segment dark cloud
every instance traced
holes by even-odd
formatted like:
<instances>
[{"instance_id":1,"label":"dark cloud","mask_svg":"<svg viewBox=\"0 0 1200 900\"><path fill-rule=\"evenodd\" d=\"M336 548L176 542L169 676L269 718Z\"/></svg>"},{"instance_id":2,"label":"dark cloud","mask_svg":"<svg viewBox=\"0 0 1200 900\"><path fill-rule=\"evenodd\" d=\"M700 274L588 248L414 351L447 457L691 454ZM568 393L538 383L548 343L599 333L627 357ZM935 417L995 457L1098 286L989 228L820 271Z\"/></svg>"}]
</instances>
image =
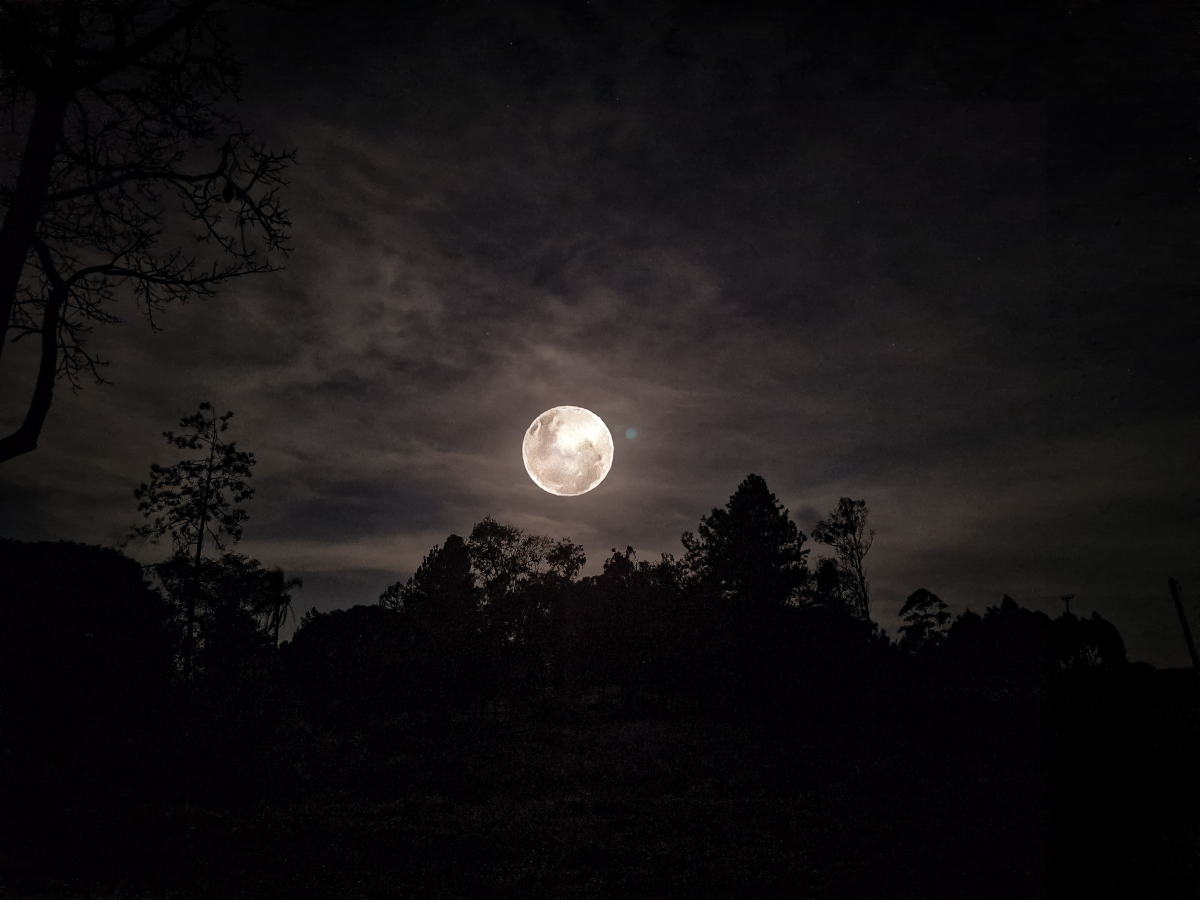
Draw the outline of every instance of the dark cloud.
<instances>
[{"instance_id":1,"label":"dark cloud","mask_svg":"<svg viewBox=\"0 0 1200 900\"><path fill-rule=\"evenodd\" d=\"M1050 610L1066 592L1118 622L1135 655L1165 664L1183 662L1164 588L1167 573L1197 585L1196 393L1197 292L1193 91L1166 25L1126 7L1023 14L987 9L921 20L900 8L859 16L840 3L736 14L719 5L337 3L299 15L245 11L234 25L247 63L248 115L272 141L301 148L290 192L296 249L285 272L228 287L217 299L169 311L157 336L135 321L95 334L116 386L58 396L40 450L0 471L4 534L114 542L135 516L131 492L152 462L171 458L158 433L204 398L236 411L236 435L261 461L245 550L306 577L301 606L369 602L450 532L464 533L485 514L585 544L593 571L612 546L678 553L678 539L752 471L763 475L806 530L844 494L868 499L879 538L869 561L878 619L890 628L904 596L924 585L959 608L996 603L1003 592ZM568 500L539 492L521 467L520 438L537 413L560 404L587 406L605 419L617 440L614 470L596 492ZM12 419L29 384L6 380L5 415Z\"/></svg>"}]
</instances>

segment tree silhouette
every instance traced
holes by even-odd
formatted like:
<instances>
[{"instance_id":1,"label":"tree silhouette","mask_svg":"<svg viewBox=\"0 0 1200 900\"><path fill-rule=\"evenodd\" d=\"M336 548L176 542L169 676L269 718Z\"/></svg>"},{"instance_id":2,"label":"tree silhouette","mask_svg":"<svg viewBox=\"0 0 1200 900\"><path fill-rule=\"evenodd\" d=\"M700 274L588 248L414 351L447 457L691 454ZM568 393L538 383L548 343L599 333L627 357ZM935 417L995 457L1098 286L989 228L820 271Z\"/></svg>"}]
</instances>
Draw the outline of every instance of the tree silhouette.
<instances>
[{"instance_id":1,"label":"tree silhouette","mask_svg":"<svg viewBox=\"0 0 1200 900\"><path fill-rule=\"evenodd\" d=\"M292 591L303 586L299 578L287 578L280 568L268 568L256 559L233 553L224 553L217 559L202 559L197 581L194 561L180 553L153 568L168 596L181 605L194 602L196 631L195 652L234 657L250 651L254 647L277 646L280 629L291 613Z\"/></svg>"},{"instance_id":2,"label":"tree silhouette","mask_svg":"<svg viewBox=\"0 0 1200 900\"><path fill-rule=\"evenodd\" d=\"M856 612L865 619L870 618L870 604L868 586L862 562L873 544L874 531L867 528L868 510L865 501L841 498L836 509L831 512L826 520L819 521L813 531L813 539L834 549L839 566L850 576L853 587Z\"/></svg>"},{"instance_id":3,"label":"tree silhouette","mask_svg":"<svg viewBox=\"0 0 1200 900\"><path fill-rule=\"evenodd\" d=\"M15 811L13 802L26 797L37 810L62 801L75 806L85 797L120 783L119 772L135 781L144 777L142 747L170 716L170 693L175 680L176 629L172 606L148 584L141 565L113 549L63 542L29 543L0 539L0 759L0 790L8 814Z\"/></svg>"},{"instance_id":4,"label":"tree silhouette","mask_svg":"<svg viewBox=\"0 0 1200 900\"><path fill-rule=\"evenodd\" d=\"M34 336L41 344L35 388L21 427L0 440L0 462L35 449L59 378L78 389L85 374L100 382L104 362L86 348L91 326L118 322L111 303L122 293L134 295L150 322L170 301L211 295L220 284L234 277L273 270L273 259L285 254L289 218L278 197L285 168L294 161L294 151L275 153L256 143L226 108L238 95L238 69L223 31L218 0L64 0L58 3L0 3L0 88L11 98L13 138L24 145L15 169L0 176L0 203L5 211L0 233L0 353L11 329L17 339ZM199 148L215 146L215 159L205 166L196 158ZM174 235L166 247L161 246L164 233ZM190 223L194 241L184 236Z\"/></svg>"},{"instance_id":5,"label":"tree silhouette","mask_svg":"<svg viewBox=\"0 0 1200 900\"><path fill-rule=\"evenodd\" d=\"M557 540L502 523L489 516L475 525L467 539L451 534L442 546L433 547L407 582L395 582L380 595L379 606L402 614L398 620L408 647L410 681L424 685L422 695L462 704L469 696L481 704L503 686L528 688L562 658L563 612L586 558L582 548L568 539Z\"/></svg>"},{"instance_id":6,"label":"tree silhouette","mask_svg":"<svg viewBox=\"0 0 1200 900\"><path fill-rule=\"evenodd\" d=\"M922 587L909 596L900 611L900 615L905 623L898 630L902 634L901 647L914 652L939 645L945 638L951 618L947 605L936 595Z\"/></svg>"},{"instance_id":7,"label":"tree silhouette","mask_svg":"<svg viewBox=\"0 0 1200 900\"><path fill-rule=\"evenodd\" d=\"M574 580L586 562L586 557L583 547L572 542L569 538L553 543L543 555L549 576L569 582Z\"/></svg>"},{"instance_id":8,"label":"tree silhouette","mask_svg":"<svg viewBox=\"0 0 1200 900\"><path fill-rule=\"evenodd\" d=\"M725 509L713 509L709 516L702 517L696 535L688 531L681 537L686 553L684 563L695 579L724 599L744 602L753 607L777 606L796 601L799 588L807 582L809 575L806 565L808 551L803 548L804 536L790 519L787 511L768 488L763 478L751 473L731 496Z\"/></svg>"},{"instance_id":9,"label":"tree silhouette","mask_svg":"<svg viewBox=\"0 0 1200 900\"><path fill-rule=\"evenodd\" d=\"M1052 642L1053 623L1045 613L1032 611L1021 607L1010 597L1005 594L1000 605L987 608L982 617L968 610L955 619L947 635L941 652L949 666L964 683L982 685L1002 684L1009 688L1027 688L1044 682L1053 665Z\"/></svg>"},{"instance_id":10,"label":"tree silhouette","mask_svg":"<svg viewBox=\"0 0 1200 900\"><path fill-rule=\"evenodd\" d=\"M465 540L458 535L450 535L441 547L435 546L426 556L412 577L405 583L397 582L389 587L380 597L380 605L400 610L419 618L467 620L478 611L478 593L471 567L471 559Z\"/></svg>"},{"instance_id":11,"label":"tree silhouette","mask_svg":"<svg viewBox=\"0 0 1200 900\"><path fill-rule=\"evenodd\" d=\"M449 535L443 545L432 548L407 583L396 582L380 597L380 605L401 612L405 629L402 633L409 646L405 661L407 690L420 694L412 701L429 706L458 707L479 700L480 685L492 681L484 631L486 621L481 608L482 593L478 588L467 543L460 535Z\"/></svg>"},{"instance_id":12,"label":"tree silhouette","mask_svg":"<svg viewBox=\"0 0 1200 900\"><path fill-rule=\"evenodd\" d=\"M265 633L269 633L273 645L278 647L280 630L285 622L290 618L295 621L291 592L302 587L304 582L299 578L287 578L279 567L269 569L263 569L257 579L259 588L256 594L253 609Z\"/></svg>"},{"instance_id":13,"label":"tree silhouette","mask_svg":"<svg viewBox=\"0 0 1200 900\"><path fill-rule=\"evenodd\" d=\"M1098 669L1117 669L1126 665L1127 661L1124 642L1116 628L1093 611L1091 618L1082 618L1068 612L1052 621L1052 643L1056 669L1064 673Z\"/></svg>"},{"instance_id":14,"label":"tree silhouette","mask_svg":"<svg viewBox=\"0 0 1200 900\"><path fill-rule=\"evenodd\" d=\"M499 603L534 571L540 556L537 539L532 541L517 527L500 523L488 515L474 526L467 542L471 561L485 596L485 602L490 605Z\"/></svg>"},{"instance_id":15,"label":"tree silhouette","mask_svg":"<svg viewBox=\"0 0 1200 900\"><path fill-rule=\"evenodd\" d=\"M169 535L176 555L192 560L192 585L187 592L186 621L185 671L190 670L194 641L195 611L206 534L218 550L225 550L226 541L236 543L240 538L248 513L236 505L252 498L254 490L248 483L255 460L252 453L237 450L235 443L220 440L234 414L230 411L218 418L210 403L200 403L198 412L181 420L180 427L189 430L179 436L170 431L162 433L169 443L181 449L201 451L201 455L166 467L155 464L151 466L151 480L135 490L135 497L140 500L138 509L151 523L133 528L129 537L144 539L154 543Z\"/></svg>"},{"instance_id":16,"label":"tree silhouette","mask_svg":"<svg viewBox=\"0 0 1200 900\"><path fill-rule=\"evenodd\" d=\"M601 691L601 699L606 698L606 687L613 683L621 688L623 700L631 697L635 690L654 692L678 685L682 669L694 683L696 676L690 661L681 659L683 653L693 650L692 627L680 608L677 565L667 553L656 562L638 560L632 546L620 552L614 548L611 557L604 562L602 574L584 579L581 608L575 618L576 652L581 669Z\"/></svg>"},{"instance_id":17,"label":"tree silhouette","mask_svg":"<svg viewBox=\"0 0 1200 900\"><path fill-rule=\"evenodd\" d=\"M847 611L858 616L858 592L853 575L844 570L835 558L822 557L818 561L810 583L807 598L809 602L829 609Z\"/></svg>"},{"instance_id":18,"label":"tree silhouette","mask_svg":"<svg viewBox=\"0 0 1200 900\"><path fill-rule=\"evenodd\" d=\"M517 527L501 523L489 516L475 525L466 543L473 568L483 593L483 608L493 630L505 640L520 640L529 622L550 612L548 605L556 587L573 580L586 561L583 549L568 539L557 541L546 536L526 533Z\"/></svg>"}]
</instances>

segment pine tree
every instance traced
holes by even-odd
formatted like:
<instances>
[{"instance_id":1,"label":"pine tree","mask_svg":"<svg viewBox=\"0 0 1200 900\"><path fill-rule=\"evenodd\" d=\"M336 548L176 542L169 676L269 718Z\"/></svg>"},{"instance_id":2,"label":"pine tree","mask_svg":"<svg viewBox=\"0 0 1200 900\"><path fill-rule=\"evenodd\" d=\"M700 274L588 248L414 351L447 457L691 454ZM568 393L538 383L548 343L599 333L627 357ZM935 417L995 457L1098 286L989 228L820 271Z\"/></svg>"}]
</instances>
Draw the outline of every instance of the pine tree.
<instances>
[{"instance_id":1,"label":"pine tree","mask_svg":"<svg viewBox=\"0 0 1200 900\"><path fill-rule=\"evenodd\" d=\"M799 590L809 579L806 563L808 551L803 548L805 537L790 519L787 512L759 475L751 474L742 482L724 509L713 509L709 516L702 517L696 536L688 531L681 537L686 550L685 565L696 580L723 598L761 608L795 603Z\"/></svg>"}]
</instances>

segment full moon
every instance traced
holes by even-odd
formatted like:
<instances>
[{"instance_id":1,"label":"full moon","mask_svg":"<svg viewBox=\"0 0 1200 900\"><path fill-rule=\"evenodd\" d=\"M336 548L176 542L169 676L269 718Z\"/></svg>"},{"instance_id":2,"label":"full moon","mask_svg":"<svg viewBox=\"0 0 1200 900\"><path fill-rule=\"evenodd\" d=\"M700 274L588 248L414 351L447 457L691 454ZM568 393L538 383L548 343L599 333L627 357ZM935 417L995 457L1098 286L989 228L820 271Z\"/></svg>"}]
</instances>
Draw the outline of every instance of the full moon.
<instances>
[{"instance_id":1,"label":"full moon","mask_svg":"<svg viewBox=\"0 0 1200 900\"><path fill-rule=\"evenodd\" d=\"M559 405L540 414L528 428L523 441L522 452L525 467L532 480L545 491L560 496L576 496L589 492L603 481L612 466L614 446L610 431L600 417L585 408Z\"/></svg>"}]
</instances>

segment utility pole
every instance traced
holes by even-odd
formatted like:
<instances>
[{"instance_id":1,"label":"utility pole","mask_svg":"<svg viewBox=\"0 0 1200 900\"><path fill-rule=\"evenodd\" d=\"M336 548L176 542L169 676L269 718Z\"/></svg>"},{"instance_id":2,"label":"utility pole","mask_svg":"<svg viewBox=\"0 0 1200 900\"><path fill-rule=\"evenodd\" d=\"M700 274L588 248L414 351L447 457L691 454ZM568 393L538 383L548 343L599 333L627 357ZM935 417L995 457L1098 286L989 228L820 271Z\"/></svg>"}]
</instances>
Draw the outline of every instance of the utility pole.
<instances>
[{"instance_id":1,"label":"utility pole","mask_svg":"<svg viewBox=\"0 0 1200 900\"><path fill-rule=\"evenodd\" d=\"M1178 582L1173 578L1168 578L1168 583L1188 648L1194 669L1200 670L1200 661L1184 611L1180 596L1180 590Z\"/></svg>"}]
</instances>

